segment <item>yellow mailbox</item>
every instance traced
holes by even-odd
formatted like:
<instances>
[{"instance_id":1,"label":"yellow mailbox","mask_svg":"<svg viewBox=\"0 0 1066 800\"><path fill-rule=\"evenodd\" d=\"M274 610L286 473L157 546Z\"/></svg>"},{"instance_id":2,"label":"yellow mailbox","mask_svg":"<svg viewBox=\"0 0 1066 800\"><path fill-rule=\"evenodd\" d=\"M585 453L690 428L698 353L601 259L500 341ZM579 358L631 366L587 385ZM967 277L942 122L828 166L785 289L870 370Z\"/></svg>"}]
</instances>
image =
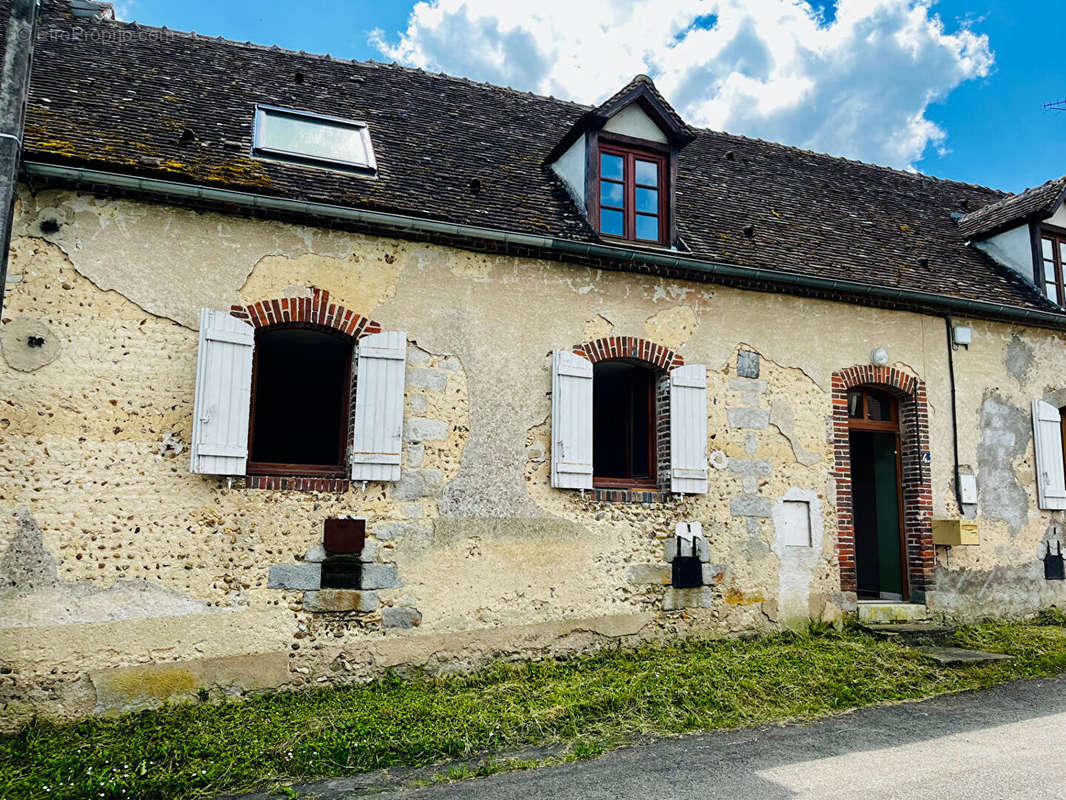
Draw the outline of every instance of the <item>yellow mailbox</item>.
<instances>
[{"instance_id":1,"label":"yellow mailbox","mask_svg":"<svg viewBox=\"0 0 1066 800\"><path fill-rule=\"evenodd\" d=\"M980 541L977 522L973 520L963 519L953 519L949 520L933 520L933 544L941 546L956 546L979 545Z\"/></svg>"}]
</instances>

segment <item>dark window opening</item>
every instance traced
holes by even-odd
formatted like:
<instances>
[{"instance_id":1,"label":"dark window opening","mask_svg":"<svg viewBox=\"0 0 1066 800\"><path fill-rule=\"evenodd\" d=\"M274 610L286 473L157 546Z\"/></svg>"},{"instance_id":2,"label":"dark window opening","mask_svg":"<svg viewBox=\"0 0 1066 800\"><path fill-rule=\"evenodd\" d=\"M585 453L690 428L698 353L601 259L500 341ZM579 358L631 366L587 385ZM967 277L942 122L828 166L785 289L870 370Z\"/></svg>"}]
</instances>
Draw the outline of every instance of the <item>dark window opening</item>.
<instances>
[{"instance_id":1,"label":"dark window opening","mask_svg":"<svg viewBox=\"0 0 1066 800\"><path fill-rule=\"evenodd\" d=\"M655 486L654 372L646 367L622 361L603 361L595 364L593 370L593 457L594 485L601 487Z\"/></svg>"},{"instance_id":2,"label":"dark window opening","mask_svg":"<svg viewBox=\"0 0 1066 800\"><path fill-rule=\"evenodd\" d=\"M249 472L307 472L343 474L348 431L350 376L352 345L348 340L322 331L305 328L276 328L257 331L251 417L252 423Z\"/></svg>"},{"instance_id":3,"label":"dark window opening","mask_svg":"<svg viewBox=\"0 0 1066 800\"><path fill-rule=\"evenodd\" d=\"M366 519L334 518L324 520L323 545L326 555L321 568L321 588L346 589L361 589L361 556L365 543Z\"/></svg>"},{"instance_id":4,"label":"dark window opening","mask_svg":"<svg viewBox=\"0 0 1066 800\"><path fill-rule=\"evenodd\" d=\"M702 564L699 558L695 556L683 556L679 554L672 563L672 585L676 588L697 588L703 586L702 575Z\"/></svg>"},{"instance_id":5,"label":"dark window opening","mask_svg":"<svg viewBox=\"0 0 1066 800\"><path fill-rule=\"evenodd\" d=\"M1041 261L1043 269L1044 291L1049 300L1060 305L1066 304L1066 287L1064 287L1064 263L1066 263L1066 234L1059 234L1043 231L1041 235Z\"/></svg>"},{"instance_id":6,"label":"dark window opening","mask_svg":"<svg viewBox=\"0 0 1066 800\"><path fill-rule=\"evenodd\" d=\"M666 158L660 155L613 146L601 145L599 155L598 231L604 235L639 241L663 243L666 237Z\"/></svg>"}]
</instances>

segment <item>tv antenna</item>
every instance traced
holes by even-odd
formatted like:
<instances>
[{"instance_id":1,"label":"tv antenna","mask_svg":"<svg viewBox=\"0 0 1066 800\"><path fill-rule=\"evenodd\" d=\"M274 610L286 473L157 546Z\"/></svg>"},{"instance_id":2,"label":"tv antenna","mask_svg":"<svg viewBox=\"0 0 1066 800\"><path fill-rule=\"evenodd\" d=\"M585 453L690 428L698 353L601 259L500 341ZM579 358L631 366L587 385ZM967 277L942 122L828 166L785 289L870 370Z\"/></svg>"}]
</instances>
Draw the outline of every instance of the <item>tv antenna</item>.
<instances>
[{"instance_id":1,"label":"tv antenna","mask_svg":"<svg viewBox=\"0 0 1066 800\"><path fill-rule=\"evenodd\" d=\"M1051 110L1066 111L1066 99L1062 100L1046 103L1042 106L1046 110Z\"/></svg>"}]
</instances>

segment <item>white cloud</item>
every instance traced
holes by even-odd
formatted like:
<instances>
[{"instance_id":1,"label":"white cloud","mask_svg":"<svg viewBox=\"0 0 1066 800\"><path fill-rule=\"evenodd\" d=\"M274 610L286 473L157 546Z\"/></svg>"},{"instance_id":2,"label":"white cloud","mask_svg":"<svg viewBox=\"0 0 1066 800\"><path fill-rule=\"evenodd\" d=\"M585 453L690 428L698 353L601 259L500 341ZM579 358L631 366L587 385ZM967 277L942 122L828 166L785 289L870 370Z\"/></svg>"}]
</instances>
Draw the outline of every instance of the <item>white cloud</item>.
<instances>
[{"instance_id":1,"label":"white cloud","mask_svg":"<svg viewBox=\"0 0 1066 800\"><path fill-rule=\"evenodd\" d=\"M371 40L385 56L403 63L588 103L605 99L638 72L648 73L689 123L900 167L909 167L931 147L942 149L947 134L926 116L927 108L964 81L987 75L994 65L988 39L964 25L950 32L931 8L931 0L839 0L830 22L806 0L512 0L431 0L414 5L406 31L392 42L377 31Z\"/></svg>"}]
</instances>

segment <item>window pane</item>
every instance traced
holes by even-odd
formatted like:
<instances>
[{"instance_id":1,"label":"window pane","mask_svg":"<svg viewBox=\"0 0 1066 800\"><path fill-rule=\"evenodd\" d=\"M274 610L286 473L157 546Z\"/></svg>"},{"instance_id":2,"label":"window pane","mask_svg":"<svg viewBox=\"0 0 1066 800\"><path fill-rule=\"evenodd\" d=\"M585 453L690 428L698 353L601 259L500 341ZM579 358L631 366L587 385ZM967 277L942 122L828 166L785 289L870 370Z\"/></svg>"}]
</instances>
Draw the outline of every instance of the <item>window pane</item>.
<instances>
[{"instance_id":1,"label":"window pane","mask_svg":"<svg viewBox=\"0 0 1066 800\"><path fill-rule=\"evenodd\" d=\"M1044 238L1042 241L1042 246L1043 258L1049 260L1053 259L1053 244L1050 239Z\"/></svg>"},{"instance_id":2,"label":"window pane","mask_svg":"<svg viewBox=\"0 0 1066 800\"><path fill-rule=\"evenodd\" d=\"M616 208L624 208L624 185L620 183L615 183L607 181L601 181L601 196L600 200L601 206L608 206Z\"/></svg>"},{"instance_id":3,"label":"window pane","mask_svg":"<svg viewBox=\"0 0 1066 800\"><path fill-rule=\"evenodd\" d=\"M624 221L623 212L609 209L601 209L600 214L600 232L610 235L624 236Z\"/></svg>"},{"instance_id":4,"label":"window pane","mask_svg":"<svg viewBox=\"0 0 1066 800\"><path fill-rule=\"evenodd\" d=\"M257 146L264 150L282 151L299 156L360 166L371 166L372 160L369 137L364 125L311 118L262 109L257 134Z\"/></svg>"},{"instance_id":5,"label":"window pane","mask_svg":"<svg viewBox=\"0 0 1066 800\"><path fill-rule=\"evenodd\" d=\"M1047 297L1053 302L1058 303L1059 301L1057 287L1054 283L1049 283L1046 285L1047 293Z\"/></svg>"},{"instance_id":6,"label":"window pane","mask_svg":"<svg viewBox=\"0 0 1066 800\"><path fill-rule=\"evenodd\" d=\"M1066 264L1066 240L1061 240L1058 242L1060 251L1060 262Z\"/></svg>"},{"instance_id":7,"label":"window pane","mask_svg":"<svg viewBox=\"0 0 1066 800\"><path fill-rule=\"evenodd\" d=\"M659 221L657 216L653 216L638 214L636 217L636 238L644 240L658 241L660 237L659 232Z\"/></svg>"},{"instance_id":8,"label":"window pane","mask_svg":"<svg viewBox=\"0 0 1066 800\"><path fill-rule=\"evenodd\" d=\"M601 153L601 177L621 181L623 180L623 157L606 153Z\"/></svg>"},{"instance_id":9,"label":"window pane","mask_svg":"<svg viewBox=\"0 0 1066 800\"><path fill-rule=\"evenodd\" d=\"M635 179L637 184L652 186L658 186L658 163L636 159L636 174Z\"/></svg>"},{"instance_id":10,"label":"window pane","mask_svg":"<svg viewBox=\"0 0 1066 800\"><path fill-rule=\"evenodd\" d=\"M891 419L891 400L883 396L873 392L869 392L866 399L867 409L867 419L879 421L887 421Z\"/></svg>"},{"instance_id":11,"label":"window pane","mask_svg":"<svg viewBox=\"0 0 1066 800\"><path fill-rule=\"evenodd\" d=\"M659 210L658 205L658 190L642 188L637 187L635 191L636 193L636 210L639 212L647 212L653 214L658 214Z\"/></svg>"},{"instance_id":12,"label":"window pane","mask_svg":"<svg viewBox=\"0 0 1066 800\"><path fill-rule=\"evenodd\" d=\"M862 414L862 393L857 391L848 392L848 416L851 418L860 418Z\"/></svg>"}]
</instances>

